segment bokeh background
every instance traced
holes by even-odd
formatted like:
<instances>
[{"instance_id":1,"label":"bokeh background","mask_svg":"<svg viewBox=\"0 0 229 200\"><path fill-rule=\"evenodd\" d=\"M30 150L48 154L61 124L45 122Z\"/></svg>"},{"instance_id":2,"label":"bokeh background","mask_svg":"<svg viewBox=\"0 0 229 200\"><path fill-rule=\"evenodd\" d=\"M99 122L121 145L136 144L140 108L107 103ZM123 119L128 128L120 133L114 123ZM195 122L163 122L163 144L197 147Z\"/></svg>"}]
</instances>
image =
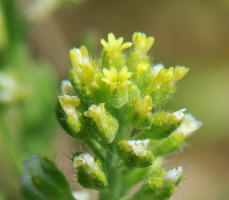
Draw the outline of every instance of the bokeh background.
<instances>
[{"instance_id":1,"label":"bokeh background","mask_svg":"<svg viewBox=\"0 0 229 200\"><path fill-rule=\"evenodd\" d=\"M93 56L97 55L100 48L99 38L107 36L107 33L112 32L119 36L124 36L126 40L130 40L133 32L140 31L156 38L155 46L151 52L155 63L163 63L166 67L180 64L190 67L190 73L181 83L175 96L168 102L167 109L176 110L184 107L203 123L203 127L194 135L187 147L177 154L168 157L164 167L168 168L183 165L187 173L184 181L177 189L172 200L194 200L198 199L217 200L229 200L229 194L229 38L229 0L100 0L0 0L0 135L0 200L2 195L7 199L18 199L20 185L19 178L23 168L22 162L35 152L48 156L54 160L62 171L66 174L74 189L79 189L69 157L75 149L85 148L79 143L74 141L64 133L55 120L54 110L60 80L67 78L70 65L68 58L68 49L85 43ZM9 8L6 13L7 2L14 2L14 12ZM16 16L7 18L7 13ZM10 82L10 87L5 84ZM6 29L10 27L11 31Z\"/></svg>"}]
</instances>

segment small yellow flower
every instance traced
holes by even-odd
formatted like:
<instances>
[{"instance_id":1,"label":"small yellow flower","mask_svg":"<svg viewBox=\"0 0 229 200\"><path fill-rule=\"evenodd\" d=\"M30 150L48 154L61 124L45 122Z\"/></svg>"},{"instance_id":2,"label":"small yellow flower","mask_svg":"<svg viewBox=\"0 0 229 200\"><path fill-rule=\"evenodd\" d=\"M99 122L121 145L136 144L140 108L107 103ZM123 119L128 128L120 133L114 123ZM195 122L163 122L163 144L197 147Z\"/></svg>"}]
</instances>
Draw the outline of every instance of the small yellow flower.
<instances>
[{"instance_id":1,"label":"small yellow flower","mask_svg":"<svg viewBox=\"0 0 229 200\"><path fill-rule=\"evenodd\" d=\"M155 42L155 38L153 37L147 37L144 33L136 32L135 32L132 39L134 44L134 47L138 50L142 51L143 53L147 53L154 43Z\"/></svg>"},{"instance_id":2,"label":"small yellow flower","mask_svg":"<svg viewBox=\"0 0 229 200\"><path fill-rule=\"evenodd\" d=\"M102 45L106 51L120 51L120 52L132 46L132 43L131 42L127 42L123 43L123 37L118 38L116 39L115 35L113 33L109 33L108 36L108 41L104 41L106 40L102 39L101 42Z\"/></svg>"},{"instance_id":3,"label":"small yellow flower","mask_svg":"<svg viewBox=\"0 0 229 200\"><path fill-rule=\"evenodd\" d=\"M132 72L128 72L128 71L127 67L123 67L119 73L118 73L116 68L112 67L109 71L109 69L103 69L104 78L102 78L102 82L103 81L109 85L110 85L112 90L116 89L123 86L129 85L131 82L132 81L128 80L132 75Z\"/></svg>"}]
</instances>

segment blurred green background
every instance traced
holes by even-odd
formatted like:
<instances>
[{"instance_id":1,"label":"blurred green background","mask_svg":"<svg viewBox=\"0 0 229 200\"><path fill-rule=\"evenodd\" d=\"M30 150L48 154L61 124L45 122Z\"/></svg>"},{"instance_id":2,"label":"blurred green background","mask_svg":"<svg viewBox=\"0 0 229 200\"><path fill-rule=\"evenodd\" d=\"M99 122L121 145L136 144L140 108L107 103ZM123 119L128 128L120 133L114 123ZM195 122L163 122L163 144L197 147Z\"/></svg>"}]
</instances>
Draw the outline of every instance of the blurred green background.
<instances>
[{"instance_id":1,"label":"blurred green background","mask_svg":"<svg viewBox=\"0 0 229 200\"><path fill-rule=\"evenodd\" d=\"M5 143L1 136L0 151L0 193L4 194L7 199L14 199L20 186L15 174L19 175L12 166L9 155L17 159L13 161L18 166L20 173L22 166L21 162L35 152L40 152L51 157L68 177L72 184L73 189L78 189L68 157L76 148L83 148L80 144L73 141L63 132L54 120L54 113L56 96L60 80L66 78L69 68L68 52L71 47L86 44L94 57L100 48L99 38L106 37L108 32L113 32L119 36L124 36L126 40L130 40L133 32L140 31L155 37L156 41L152 53L155 63L162 63L166 66L181 64L191 68L190 73L181 83L175 96L167 105L168 110L176 110L184 107L198 119L203 121L203 127L193 136L189 146L180 153L169 157L165 167L182 165L186 168L187 176L172 199L193 200L199 199L218 200L229 200L229 108L228 104L229 100L229 0L103 0L15 0L17 13L15 30L23 29L17 35L19 42L10 41L9 33L4 30L5 24L4 6L0 5L0 101L1 93L5 94L4 83L1 74L6 74L13 78L16 83L16 94L21 93L13 97L14 101L0 103L0 132L2 137L4 131L12 135L6 152ZM12 0L0 0L3 3Z\"/></svg>"}]
</instances>

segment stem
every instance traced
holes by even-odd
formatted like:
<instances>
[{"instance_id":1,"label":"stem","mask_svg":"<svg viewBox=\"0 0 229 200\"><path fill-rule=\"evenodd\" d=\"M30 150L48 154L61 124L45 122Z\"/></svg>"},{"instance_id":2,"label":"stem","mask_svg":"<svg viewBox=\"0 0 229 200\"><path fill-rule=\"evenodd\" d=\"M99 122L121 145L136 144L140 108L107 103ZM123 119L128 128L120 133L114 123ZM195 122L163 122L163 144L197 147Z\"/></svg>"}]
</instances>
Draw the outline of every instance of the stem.
<instances>
[{"instance_id":1,"label":"stem","mask_svg":"<svg viewBox=\"0 0 229 200\"><path fill-rule=\"evenodd\" d=\"M13 145L12 138L11 139L10 134L8 130L8 128L4 120L5 119L1 117L0 122L0 128L2 139L2 145L4 145L4 151L7 155L6 157L8 158L9 162L10 162L17 173L20 174L20 170L18 164L15 159L15 155L13 151L12 150L16 147Z\"/></svg>"},{"instance_id":2,"label":"stem","mask_svg":"<svg viewBox=\"0 0 229 200\"><path fill-rule=\"evenodd\" d=\"M85 140L85 142L87 145L96 156L102 161L106 160L105 159L105 155L102 153L102 149L99 149L98 145L97 145L93 139L91 138L92 139Z\"/></svg>"},{"instance_id":3,"label":"stem","mask_svg":"<svg viewBox=\"0 0 229 200\"><path fill-rule=\"evenodd\" d=\"M15 0L2 0L2 6L3 10L4 18L6 22L7 32L9 40L10 45L16 44L21 38L23 34L22 33L21 21L19 21L19 18L15 3Z\"/></svg>"},{"instance_id":4,"label":"stem","mask_svg":"<svg viewBox=\"0 0 229 200\"><path fill-rule=\"evenodd\" d=\"M108 200L106 199L113 200L118 200L120 199L122 184L122 169L119 165L117 153L115 149L115 148L114 144L110 144L112 145L112 151L109 151L107 155L107 159L105 164L106 166L108 178L108 182L109 184L107 188L103 190L100 191L99 200Z\"/></svg>"},{"instance_id":5,"label":"stem","mask_svg":"<svg viewBox=\"0 0 229 200\"><path fill-rule=\"evenodd\" d=\"M20 19L15 3L15 0L1 0L2 10L4 18L7 37L7 39L6 46L3 52L4 52L4 54L2 58L7 60L9 62L14 60L14 56L18 55L17 54L17 51L21 51L19 49L20 47L23 43L25 37L24 36L26 31L25 30L26 27L23 19Z\"/></svg>"}]
</instances>

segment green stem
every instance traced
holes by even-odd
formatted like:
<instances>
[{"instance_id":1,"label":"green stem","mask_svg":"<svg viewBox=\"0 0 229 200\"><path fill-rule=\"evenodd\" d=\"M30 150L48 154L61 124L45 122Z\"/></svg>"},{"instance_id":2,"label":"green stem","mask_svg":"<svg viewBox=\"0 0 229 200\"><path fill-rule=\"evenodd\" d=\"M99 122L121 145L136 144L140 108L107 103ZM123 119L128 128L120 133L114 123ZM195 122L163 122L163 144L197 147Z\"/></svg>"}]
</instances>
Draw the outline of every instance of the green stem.
<instances>
[{"instance_id":1,"label":"green stem","mask_svg":"<svg viewBox=\"0 0 229 200\"><path fill-rule=\"evenodd\" d=\"M107 157L105 164L107 170L108 182L109 184L107 188L103 190L100 191L99 200L108 200L106 199L113 200L118 200L120 199L122 184L122 169L119 164L118 159L117 152L116 152L114 144L110 144L112 145L112 151L109 151Z\"/></svg>"},{"instance_id":2,"label":"green stem","mask_svg":"<svg viewBox=\"0 0 229 200\"><path fill-rule=\"evenodd\" d=\"M22 28L21 26L22 22L18 20L20 19L19 18L15 3L15 0L2 0L2 6L3 10L4 18L6 22L7 32L9 40L9 45L16 44L21 38L23 34L22 32Z\"/></svg>"},{"instance_id":3,"label":"green stem","mask_svg":"<svg viewBox=\"0 0 229 200\"><path fill-rule=\"evenodd\" d=\"M85 140L85 142L87 145L95 155L96 156L102 161L106 160L105 159L105 155L101 152L104 150L98 147L98 146L92 138L91 139Z\"/></svg>"},{"instance_id":4,"label":"green stem","mask_svg":"<svg viewBox=\"0 0 229 200\"><path fill-rule=\"evenodd\" d=\"M6 46L4 50L3 61L5 59L9 62L15 60L11 58L17 55L17 51L21 51L19 50L24 41L25 37L24 38L26 30L25 32L26 27L23 19L20 19L15 3L15 0L1 0L2 9L3 15L5 22L5 26L6 30L7 38Z\"/></svg>"},{"instance_id":5,"label":"green stem","mask_svg":"<svg viewBox=\"0 0 229 200\"><path fill-rule=\"evenodd\" d=\"M6 123L2 117L1 116L0 123L0 129L2 141L2 145L4 145L4 153L5 153L8 155L6 156L16 172L19 174L20 174L20 169L18 165L18 164L15 159L16 157L14 151L13 153L13 149L16 147L13 145L12 138L10 136L10 131L9 133L8 128L6 124Z\"/></svg>"}]
</instances>

